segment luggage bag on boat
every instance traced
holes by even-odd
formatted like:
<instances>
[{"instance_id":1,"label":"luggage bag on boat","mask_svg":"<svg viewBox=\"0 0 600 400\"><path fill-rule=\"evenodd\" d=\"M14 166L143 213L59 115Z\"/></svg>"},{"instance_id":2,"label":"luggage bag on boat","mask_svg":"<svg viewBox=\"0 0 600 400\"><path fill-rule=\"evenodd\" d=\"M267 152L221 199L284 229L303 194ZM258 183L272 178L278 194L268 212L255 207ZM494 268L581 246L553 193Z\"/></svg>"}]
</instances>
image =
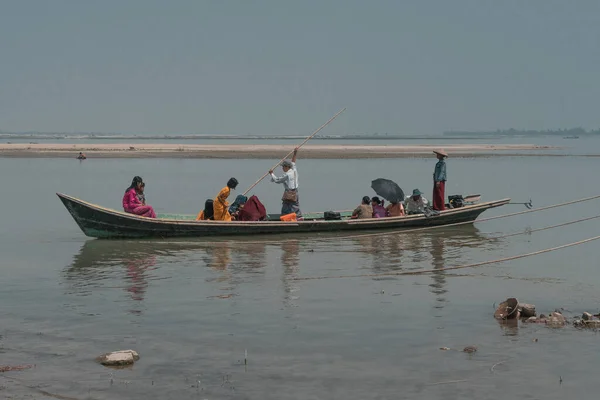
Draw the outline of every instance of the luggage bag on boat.
<instances>
[{"instance_id":1,"label":"luggage bag on boat","mask_svg":"<svg viewBox=\"0 0 600 400\"><path fill-rule=\"evenodd\" d=\"M265 207L255 195L252 195L246 202L243 208L239 209L237 220L242 221L262 221L267 220L267 215Z\"/></svg>"},{"instance_id":2,"label":"luggage bag on boat","mask_svg":"<svg viewBox=\"0 0 600 400\"><path fill-rule=\"evenodd\" d=\"M341 220L341 215L339 212L331 211L327 211L325 212L324 213L324 220Z\"/></svg>"},{"instance_id":3,"label":"luggage bag on boat","mask_svg":"<svg viewBox=\"0 0 600 400\"><path fill-rule=\"evenodd\" d=\"M448 198L449 204L451 208L459 208L464 206L464 199L462 195L449 195Z\"/></svg>"},{"instance_id":4,"label":"luggage bag on boat","mask_svg":"<svg viewBox=\"0 0 600 400\"><path fill-rule=\"evenodd\" d=\"M286 222L290 222L297 221L297 217L296 213L288 213L290 214L281 215L280 217L280 221Z\"/></svg>"}]
</instances>

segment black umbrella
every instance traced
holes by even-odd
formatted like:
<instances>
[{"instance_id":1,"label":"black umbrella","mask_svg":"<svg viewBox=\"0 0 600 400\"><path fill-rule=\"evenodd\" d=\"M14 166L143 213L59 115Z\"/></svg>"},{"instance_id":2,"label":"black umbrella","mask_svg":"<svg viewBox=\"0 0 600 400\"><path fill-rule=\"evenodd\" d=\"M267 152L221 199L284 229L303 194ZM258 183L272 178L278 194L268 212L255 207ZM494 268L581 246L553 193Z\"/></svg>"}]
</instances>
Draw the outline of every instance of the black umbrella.
<instances>
[{"instance_id":1,"label":"black umbrella","mask_svg":"<svg viewBox=\"0 0 600 400\"><path fill-rule=\"evenodd\" d=\"M380 179L373 180L371 186L374 191L380 196L390 202L395 203L400 202L404 200L404 194L403 190L399 186L399 185L392 181L387 179L379 178Z\"/></svg>"}]
</instances>

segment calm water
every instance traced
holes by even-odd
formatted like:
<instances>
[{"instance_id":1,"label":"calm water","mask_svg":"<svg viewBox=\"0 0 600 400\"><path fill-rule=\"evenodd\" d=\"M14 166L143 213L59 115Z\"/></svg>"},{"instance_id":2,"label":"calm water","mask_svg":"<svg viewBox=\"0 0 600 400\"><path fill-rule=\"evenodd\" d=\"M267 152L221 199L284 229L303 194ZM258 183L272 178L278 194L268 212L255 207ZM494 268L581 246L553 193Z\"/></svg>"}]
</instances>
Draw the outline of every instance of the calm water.
<instances>
[{"instance_id":1,"label":"calm water","mask_svg":"<svg viewBox=\"0 0 600 400\"><path fill-rule=\"evenodd\" d=\"M530 252L600 235L598 220L541 232L498 239L492 237L600 214L599 200L563 208L460 227L408 234L385 233L370 237L336 238L255 237L248 240L97 241L84 237L54 193L61 192L118 209L121 195L135 173L147 181L147 200L160 212L196 213L208 197L212 197L232 175L237 177L243 190L270 166L263 160L116 160L0 159L1 214L0 237L0 365L37 364L34 369L0 375L0 398L45 398L36 389L77 399L384 399L412 398L445 399L557 398L593 394L600 340L594 331L554 330L539 326L504 327L492 319L493 305L512 295L537 306L543 313L562 306L574 313L599 311L598 242L498 265L422 276L338 278L302 281L297 278L365 274L459 265ZM482 193L485 200L511 197L516 201L530 200L539 207L597 194L597 159L576 157L449 159L449 193ZM370 181L380 176L394 179L407 191L417 187L429 194L433 159L299 161L302 208L306 211L354 207L363 195L371 195ZM130 347L142 356L132 369L110 370L93 362L95 355ZM271 212L279 208L280 188L265 181L254 190ZM513 205L484 213L485 217L523 210L523 206ZM466 345L478 345L479 351L471 356L460 351Z\"/></svg>"}]
</instances>

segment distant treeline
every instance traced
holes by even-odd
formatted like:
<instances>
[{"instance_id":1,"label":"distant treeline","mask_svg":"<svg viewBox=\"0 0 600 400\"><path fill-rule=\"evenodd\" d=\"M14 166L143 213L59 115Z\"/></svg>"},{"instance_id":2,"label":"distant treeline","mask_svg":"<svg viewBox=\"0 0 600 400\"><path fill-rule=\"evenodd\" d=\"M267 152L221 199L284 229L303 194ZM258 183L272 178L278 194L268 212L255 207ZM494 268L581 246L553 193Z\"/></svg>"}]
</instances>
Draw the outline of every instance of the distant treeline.
<instances>
[{"instance_id":1,"label":"distant treeline","mask_svg":"<svg viewBox=\"0 0 600 400\"><path fill-rule=\"evenodd\" d=\"M483 135L490 136L521 136L544 135L573 136L592 135L596 135L600 134L600 129L592 130L586 130L579 127L577 128L550 130L552 129L544 130L519 130L511 128L506 130L486 131L447 131L443 133L446 136L479 136Z\"/></svg>"}]
</instances>

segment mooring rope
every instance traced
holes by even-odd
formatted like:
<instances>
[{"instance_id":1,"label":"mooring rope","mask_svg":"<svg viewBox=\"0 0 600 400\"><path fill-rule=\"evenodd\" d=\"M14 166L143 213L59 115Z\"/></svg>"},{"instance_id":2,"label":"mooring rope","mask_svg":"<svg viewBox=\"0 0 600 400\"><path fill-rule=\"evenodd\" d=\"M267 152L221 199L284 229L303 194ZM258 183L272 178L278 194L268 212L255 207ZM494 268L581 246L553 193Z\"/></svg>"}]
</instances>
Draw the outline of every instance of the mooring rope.
<instances>
[{"instance_id":1,"label":"mooring rope","mask_svg":"<svg viewBox=\"0 0 600 400\"><path fill-rule=\"evenodd\" d=\"M409 271L405 271L382 273L348 275L327 276L305 277L288 278L289 280L300 281L329 279L336 278L347 278L370 277L400 276L407 275L418 275L448 271L469 268L473 268L492 264L496 264L523 258L555 251L562 249L579 245L600 239L600 236L595 236L590 238L550 248L528 253L497 259L463 265L439 268L435 269L428 269Z\"/></svg>"},{"instance_id":2,"label":"mooring rope","mask_svg":"<svg viewBox=\"0 0 600 400\"><path fill-rule=\"evenodd\" d=\"M543 231L560 227L566 226L591 220L595 219L600 218L600 215L595 215L595 216L583 218L582 219L574 220L563 223L553 225L540 228L533 229L529 229L522 231L514 233L507 234L485 238L485 239L489 240L493 240L510 237L537 232Z\"/></svg>"}]
</instances>

